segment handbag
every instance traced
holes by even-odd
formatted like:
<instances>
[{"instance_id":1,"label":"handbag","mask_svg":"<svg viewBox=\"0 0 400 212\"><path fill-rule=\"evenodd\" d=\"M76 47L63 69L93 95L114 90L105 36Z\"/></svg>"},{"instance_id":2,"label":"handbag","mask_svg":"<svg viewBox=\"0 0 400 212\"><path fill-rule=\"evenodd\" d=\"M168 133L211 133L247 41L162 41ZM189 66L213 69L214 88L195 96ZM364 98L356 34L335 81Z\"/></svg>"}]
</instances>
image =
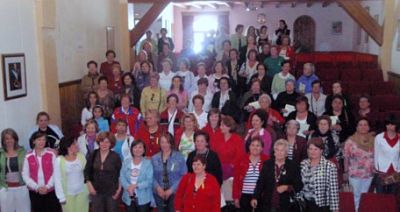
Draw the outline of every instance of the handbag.
<instances>
[{"instance_id":1,"label":"handbag","mask_svg":"<svg viewBox=\"0 0 400 212\"><path fill-rule=\"evenodd\" d=\"M391 174L380 174L379 177L381 178L383 186L384 185L388 185L400 183L400 173L393 173Z\"/></svg>"},{"instance_id":2,"label":"handbag","mask_svg":"<svg viewBox=\"0 0 400 212\"><path fill-rule=\"evenodd\" d=\"M290 201L289 211L292 212L305 212L306 210L306 203L304 199L299 195L301 194L295 194L295 193L290 197L289 201Z\"/></svg>"}]
</instances>

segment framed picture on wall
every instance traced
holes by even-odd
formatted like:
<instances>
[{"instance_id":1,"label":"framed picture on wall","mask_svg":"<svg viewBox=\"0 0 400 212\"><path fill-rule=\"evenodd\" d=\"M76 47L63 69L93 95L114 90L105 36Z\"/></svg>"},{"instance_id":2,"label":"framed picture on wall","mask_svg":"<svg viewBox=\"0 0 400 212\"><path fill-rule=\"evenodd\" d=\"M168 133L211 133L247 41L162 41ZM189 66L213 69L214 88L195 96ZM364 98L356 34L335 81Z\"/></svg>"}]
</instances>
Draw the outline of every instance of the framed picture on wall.
<instances>
[{"instance_id":1,"label":"framed picture on wall","mask_svg":"<svg viewBox=\"0 0 400 212\"><path fill-rule=\"evenodd\" d=\"M17 98L27 96L27 87L25 59L25 55L23 53L19 54L2 54L2 64L4 95L5 100L8 100Z\"/></svg>"},{"instance_id":2,"label":"framed picture on wall","mask_svg":"<svg viewBox=\"0 0 400 212\"><path fill-rule=\"evenodd\" d=\"M331 27L331 33L334 35L341 35L343 30L343 25L341 21L334 21L336 22L332 22Z\"/></svg>"}]
</instances>

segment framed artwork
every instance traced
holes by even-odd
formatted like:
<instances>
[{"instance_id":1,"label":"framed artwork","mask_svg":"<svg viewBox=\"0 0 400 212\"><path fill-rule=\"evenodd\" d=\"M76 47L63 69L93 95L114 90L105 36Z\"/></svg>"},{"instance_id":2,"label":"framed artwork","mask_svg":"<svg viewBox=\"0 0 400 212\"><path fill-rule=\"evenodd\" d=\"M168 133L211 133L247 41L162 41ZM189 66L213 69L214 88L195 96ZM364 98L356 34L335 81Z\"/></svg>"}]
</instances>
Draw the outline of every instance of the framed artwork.
<instances>
[{"instance_id":1,"label":"framed artwork","mask_svg":"<svg viewBox=\"0 0 400 212\"><path fill-rule=\"evenodd\" d=\"M343 30L343 23L340 21L335 21L337 22L332 22L331 27L331 33L334 35L341 35Z\"/></svg>"},{"instance_id":2,"label":"framed artwork","mask_svg":"<svg viewBox=\"0 0 400 212\"><path fill-rule=\"evenodd\" d=\"M25 55L23 53L19 54L2 54L3 74L3 78L4 96L5 100L8 100L17 98L27 96L27 87L25 59Z\"/></svg>"}]
</instances>

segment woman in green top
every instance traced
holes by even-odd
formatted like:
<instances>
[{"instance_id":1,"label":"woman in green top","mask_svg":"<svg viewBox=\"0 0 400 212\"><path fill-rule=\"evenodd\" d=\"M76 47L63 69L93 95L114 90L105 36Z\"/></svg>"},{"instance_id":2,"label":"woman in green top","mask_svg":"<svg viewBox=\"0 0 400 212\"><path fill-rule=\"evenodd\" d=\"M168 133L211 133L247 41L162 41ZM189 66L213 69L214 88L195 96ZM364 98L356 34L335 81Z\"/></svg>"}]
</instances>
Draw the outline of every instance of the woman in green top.
<instances>
[{"instance_id":1,"label":"woman in green top","mask_svg":"<svg viewBox=\"0 0 400 212\"><path fill-rule=\"evenodd\" d=\"M19 146L18 141L19 139L17 133L13 129L9 128L2 131L1 136L1 144L3 148L0 149L0 211L10 211L27 212L31 211L29 193L27 188L22 178L21 171L22 173L22 166L25 156L26 152L23 147Z\"/></svg>"}]
</instances>

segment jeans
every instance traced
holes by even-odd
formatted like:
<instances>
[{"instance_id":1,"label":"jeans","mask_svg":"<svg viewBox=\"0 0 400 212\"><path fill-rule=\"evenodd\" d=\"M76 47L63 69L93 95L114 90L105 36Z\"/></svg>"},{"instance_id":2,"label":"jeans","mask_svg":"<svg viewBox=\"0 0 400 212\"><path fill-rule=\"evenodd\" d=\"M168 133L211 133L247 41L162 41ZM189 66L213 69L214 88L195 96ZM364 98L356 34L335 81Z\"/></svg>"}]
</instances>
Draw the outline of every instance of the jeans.
<instances>
[{"instance_id":1,"label":"jeans","mask_svg":"<svg viewBox=\"0 0 400 212\"><path fill-rule=\"evenodd\" d=\"M155 193L154 192L154 197L157 207L157 211L160 212L174 212L174 194L171 195L168 200L165 200L163 199ZM165 203L167 205L164 207Z\"/></svg>"},{"instance_id":2,"label":"jeans","mask_svg":"<svg viewBox=\"0 0 400 212\"><path fill-rule=\"evenodd\" d=\"M361 195L363 193L367 193L371 184L373 177L365 178L349 177L349 183L352 187L354 196L356 211L358 211Z\"/></svg>"}]
</instances>

